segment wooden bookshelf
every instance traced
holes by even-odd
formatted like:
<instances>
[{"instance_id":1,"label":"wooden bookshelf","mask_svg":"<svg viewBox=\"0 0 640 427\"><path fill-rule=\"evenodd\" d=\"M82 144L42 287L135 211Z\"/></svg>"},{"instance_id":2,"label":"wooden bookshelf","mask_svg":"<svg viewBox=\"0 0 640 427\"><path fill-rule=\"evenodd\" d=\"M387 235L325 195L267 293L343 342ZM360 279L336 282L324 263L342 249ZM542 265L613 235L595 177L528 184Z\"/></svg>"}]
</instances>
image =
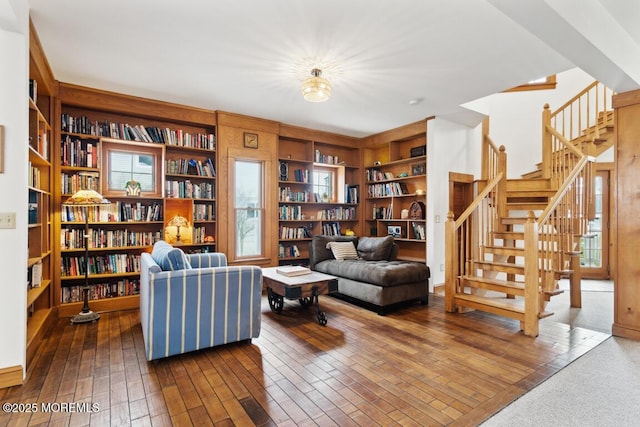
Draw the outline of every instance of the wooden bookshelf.
<instances>
[{"instance_id":1,"label":"wooden bookshelf","mask_svg":"<svg viewBox=\"0 0 640 427\"><path fill-rule=\"evenodd\" d=\"M364 231L367 236L381 236L394 235L394 239L399 247L398 258L406 261L426 262L426 229L427 175L426 138L427 122L422 121L366 138L368 147L363 150L364 174Z\"/></svg>"},{"instance_id":2,"label":"wooden bookshelf","mask_svg":"<svg viewBox=\"0 0 640 427\"><path fill-rule=\"evenodd\" d=\"M74 316L82 307L77 290L84 282L82 233L85 225L83 217L76 218L62 204L74 191L87 188L95 189L108 198L112 203L89 215L90 244L88 258L96 264L89 269L90 304L93 311L109 311L139 307L139 257L141 252L150 252L155 241L163 239L167 225L167 210L176 203L189 205L189 245L180 245L186 252L215 251L217 238L216 219L216 112L72 85L60 83L58 106L60 128L56 135L56 157L60 159L55 171L57 192L55 201L60 213L56 218L55 229L60 238L56 251L55 300L61 316ZM140 193L128 193L123 185L115 184L117 175L109 179L110 166L118 161L120 153L128 155L141 166L130 169L128 181L142 182Z\"/></svg>"}]
</instances>

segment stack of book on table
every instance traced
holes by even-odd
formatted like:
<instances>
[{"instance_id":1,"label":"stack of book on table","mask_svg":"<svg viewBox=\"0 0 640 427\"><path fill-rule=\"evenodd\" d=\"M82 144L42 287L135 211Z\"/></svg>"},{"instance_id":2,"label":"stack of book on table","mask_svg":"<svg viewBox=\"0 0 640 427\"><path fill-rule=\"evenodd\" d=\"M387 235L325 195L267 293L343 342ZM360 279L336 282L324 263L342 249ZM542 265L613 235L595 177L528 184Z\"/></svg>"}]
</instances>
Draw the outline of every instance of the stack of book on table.
<instances>
[{"instance_id":1,"label":"stack of book on table","mask_svg":"<svg viewBox=\"0 0 640 427\"><path fill-rule=\"evenodd\" d=\"M308 267L298 266L281 266L276 269L276 273L291 277L293 276L297 276L311 273L311 271Z\"/></svg>"}]
</instances>

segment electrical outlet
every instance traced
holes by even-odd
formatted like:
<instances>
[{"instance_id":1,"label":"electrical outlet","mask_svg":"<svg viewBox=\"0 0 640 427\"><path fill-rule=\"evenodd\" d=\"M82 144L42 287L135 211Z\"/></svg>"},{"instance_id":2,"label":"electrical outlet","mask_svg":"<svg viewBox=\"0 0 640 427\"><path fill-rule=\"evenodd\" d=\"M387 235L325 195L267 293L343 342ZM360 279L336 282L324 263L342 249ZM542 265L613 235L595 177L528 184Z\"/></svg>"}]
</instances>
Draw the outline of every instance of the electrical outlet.
<instances>
[{"instance_id":1,"label":"electrical outlet","mask_svg":"<svg viewBox=\"0 0 640 427\"><path fill-rule=\"evenodd\" d=\"M15 229L16 227L16 213L14 212L12 213L0 213L0 229Z\"/></svg>"},{"instance_id":2,"label":"electrical outlet","mask_svg":"<svg viewBox=\"0 0 640 427\"><path fill-rule=\"evenodd\" d=\"M435 221L436 223L440 223L440 215L435 215Z\"/></svg>"},{"instance_id":3,"label":"electrical outlet","mask_svg":"<svg viewBox=\"0 0 640 427\"><path fill-rule=\"evenodd\" d=\"M440 264L440 271L443 272L444 270L444 264Z\"/></svg>"}]
</instances>

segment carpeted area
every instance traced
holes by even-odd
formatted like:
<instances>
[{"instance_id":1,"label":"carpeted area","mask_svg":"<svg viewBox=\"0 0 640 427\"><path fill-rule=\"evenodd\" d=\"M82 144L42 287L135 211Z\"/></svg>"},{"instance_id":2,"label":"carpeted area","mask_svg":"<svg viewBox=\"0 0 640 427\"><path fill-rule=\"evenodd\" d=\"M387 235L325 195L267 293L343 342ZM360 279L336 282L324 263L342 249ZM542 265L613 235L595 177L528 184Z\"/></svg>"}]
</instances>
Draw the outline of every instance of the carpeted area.
<instances>
[{"instance_id":1,"label":"carpeted area","mask_svg":"<svg viewBox=\"0 0 640 427\"><path fill-rule=\"evenodd\" d=\"M532 426L591 426L606 427L637 426L640 418L640 342L616 337L611 337L523 396L496 414L482 425L486 427L515 426L523 427Z\"/></svg>"},{"instance_id":2,"label":"carpeted area","mask_svg":"<svg viewBox=\"0 0 640 427\"><path fill-rule=\"evenodd\" d=\"M547 426L559 427L570 426L636 426L640 417L640 367L640 342L616 337L611 337L490 418L481 426L490 427L513 426L525 427L530 426L542 427ZM569 324L571 328L584 328L610 334L613 321L613 281L582 280L582 308L569 308L569 283L561 280L560 286L566 292L552 299L546 308L555 315L543 321Z\"/></svg>"}]
</instances>

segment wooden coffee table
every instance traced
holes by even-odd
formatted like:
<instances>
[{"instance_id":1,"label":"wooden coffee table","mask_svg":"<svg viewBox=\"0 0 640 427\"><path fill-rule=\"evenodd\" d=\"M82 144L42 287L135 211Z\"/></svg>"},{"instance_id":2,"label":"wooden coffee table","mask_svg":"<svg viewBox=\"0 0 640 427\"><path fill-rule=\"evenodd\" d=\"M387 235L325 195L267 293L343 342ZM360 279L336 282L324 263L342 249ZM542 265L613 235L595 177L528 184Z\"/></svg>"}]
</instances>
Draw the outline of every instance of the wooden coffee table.
<instances>
[{"instance_id":1,"label":"wooden coffee table","mask_svg":"<svg viewBox=\"0 0 640 427\"><path fill-rule=\"evenodd\" d=\"M313 304L316 310L317 320L320 325L325 326L327 322L326 314L319 307L319 296L338 291L338 281L335 276L313 271L311 273L297 276L288 276L277 273L277 267L262 268L263 280L263 285L266 289L271 310L276 313L281 313L283 306L283 302L285 298L291 300L298 299L302 307L307 307Z\"/></svg>"}]
</instances>

